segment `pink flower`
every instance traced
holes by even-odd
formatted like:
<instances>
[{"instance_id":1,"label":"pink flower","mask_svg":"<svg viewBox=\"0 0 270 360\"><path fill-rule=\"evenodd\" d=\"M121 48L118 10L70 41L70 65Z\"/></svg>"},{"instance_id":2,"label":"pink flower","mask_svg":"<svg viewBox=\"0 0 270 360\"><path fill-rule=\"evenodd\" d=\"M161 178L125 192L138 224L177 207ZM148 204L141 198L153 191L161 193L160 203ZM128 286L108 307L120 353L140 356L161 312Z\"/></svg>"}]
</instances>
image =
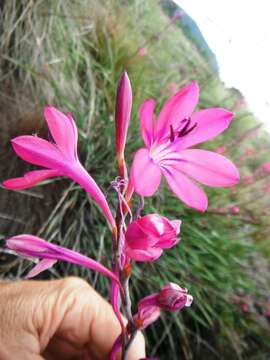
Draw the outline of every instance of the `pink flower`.
<instances>
[{"instance_id":1,"label":"pink flower","mask_svg":"<svg viewBox=\"0 0 270 360\"><path fill-rule=\"evenodd\" d=\"M234 164L224 157L216 153L200 149L187 149L187 148L211 139L223 132L229 125L234 114L222 108L206 109L193 113L199 97L199 88L196 82L192 82L168 99L155 122L153 116L155 104L153 99L146 100L142 105L139 112L141 133L146 147L138 150L135 155L131 169L131 181L135 191L142 196L152 196L158 189L162 175L164 175L172 192L187 205L200 211L206 211L208 204L208 200L204 191L193 182L190 178L208 186L219 187L229 187L239 182L239 173Z\"/></svg>"},{"instance_id":2,"label":"pink flower","mask_svg":"<svg viewBox=\"0 0 270 360\"><path fill-rule=\"evenodd\" d=\"M160 316L160 309L156 304L156 294L154 294L146 297L139 301L138 306L138 311L136 315L134 315L134 320L135 324L138 329L144 329L150 325L157 320Z\"/></svg>"},{"instance_id":3,"label":"pink flower","mask_svg":"<svg viewBox=\"0 0 270 360\"><path fill-rule=\"evenodd\" d=\"M116 153L118 165L122 177L125 177L125 173L126 171L124 163L124 151L126 142L127 134L130 118L132 103L132 91L130 82L128 76L125 71L121 76L118 86L117 92L115 113L116 143Z\"/></svg>"},{"instance_id":4,"label":"pink flower","mask_svg":"<svg viewBox=\"0 0 270 360\"><path fill-rule=\"evenodd\" d=\"M173 283L169 283L161 289L159 293L155 293L148 296L139 301L137 314L134 316L134 320L136 327L140 329L144 329L158 319L160 315L160 309L174 312L190 306L193 300L192 296L187 294L187 289L184 289Z\"/></svg>"},{"instance_id":5,"label":"pink flower","mask_svg":"<svg viewBox=\"0 0 270 360\"><path fill-rule=\"evenodd\" d=\"M156 214L149 214L132 222L128 227L125 236L126 255L132 259L138 261L153 261L159 258L164 250L172 247L178 243L177 235L178 235L180 231L181 221L177 220L171 221L164 217Z\"/></svg>"},{"instance_id":6,"label":"pink flower","mask_svg":"<svg viewBox=\"0 0 270 360\"><path fill-rule=\"evenodd\" d=\"M270 162L266 162L262 164L261 167L262 171L265 172L270 172Z\"/></svg>"},{"instance_id":7,"label":"pink flower","mask_svg":"<svg viewBox=\"0 0 270 360\"><path fill-rule=\"evenodd\" d=\"M142 57L146 55L148 51L147 52L147 48L143 47L142 47L138 49L138 52L139 56L140 56Z\"/></svg>"},{"instance_id":8,"label":"pink flower","mask_svg":"<svg viewBox=\"0 0 270 360\"><path fill-rule=\"evenodd\" d=\"M243 179L245 183L246 184L248 185L253 183L254 181L254 176L252 175L245 175Z\"/></svg>"},{"instance_id":9,"label":"pink flower","mask_svg":"<svg viewBox=\"0 0 270 360\"><path fill-rule=\"evenodd\" d=\"M98 262L92 259L74 251L55 245L44 240L38 237L26 234L25 234L12 237L6 240L6 246L10 249L14 251L19 255L28 258L35 258L42 259L30 272L27 277L29 278L35 276L41 272L51 267L58 261L64 261L83 266L90 269L98 272L104 275L109 277L115 281L119 282L118 277L108 269Z\"/></svg>"},{"instance_id":10,"label":"pink flower","mask_svg":"<svg viewBox=\"0 0 270 360\"><path fill-rule=\"evenodd\" d=\"M234 205L233 205L229 207L229 210L230 214L235 215L236 215L240 212L240 208L238 206Z\"/></svg>"},{"instance_id":11,"label":"pink flower","mask_svg":"<svg viewBox=\"0 0 270 360\"><path fill-rule=\"evenodd\" d=\"M101 190L93 179L81 164L78 158L77 151L77 144L78 136L76 124L70 114L66 115L51 106L45 107L44 115L55 143L50 142L36 136L19 136L12 140L12 145L17 155L27 162L46 168L41 170L36 170L26 173L23 177L6 180L3 184L7 189L17 190L29 188L37 184L46 179L57 176L66 176L78 183L81 187L85 189L101 208L109 223L114 229L115 222L105 197Z\"/></svg>"},{"instance_id":12,"label":"pink flower","mask_svg":"<svg viewBox=\"0 0 270 360\"><path fill-rule=\"evenodd\" d=\"M219 154L223 154L225 151L225 147L223 146L221 146L217 148L216 147L215 152Z\"/></svg>"},{"instance_id":13,"label":"pink flower","mask_svg":"<svg viewBox=\"0 0 270 360\"><path fill-rule=\"evenodd\" d=\"M190 306L193 300L192 296L187 294L187 289L183 288L182 288L176 284L172 283L169 283L161 289L161 290L157 296L157 305L161 308L170 311L177 311L183 309L185 306L188 307Z\"/></svg>"}]
</instances>

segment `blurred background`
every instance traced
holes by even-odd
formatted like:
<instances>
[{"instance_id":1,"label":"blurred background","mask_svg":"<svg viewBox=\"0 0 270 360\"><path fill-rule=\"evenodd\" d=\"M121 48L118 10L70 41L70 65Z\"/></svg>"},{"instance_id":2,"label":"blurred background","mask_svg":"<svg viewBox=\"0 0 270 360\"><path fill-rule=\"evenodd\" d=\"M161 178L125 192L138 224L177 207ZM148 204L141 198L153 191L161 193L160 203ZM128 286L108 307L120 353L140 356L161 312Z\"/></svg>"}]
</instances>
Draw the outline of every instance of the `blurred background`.
<instances>
[{"instance_id":1,"label":"blurred background","mask_svg":"<svg viewBox=\"0 0 270 360\"><path fill-rule=\"evenodd\" d=\"M116 175L114 155L114 106L117 82L123 69L127 70L133 87L134 101L127 150L129 165L135 150L142 144L138 134L138 107L146 97L156 97L160 109L165 99L191 80L197 80L201 89L199 108L224 107L235 112L235 118L229 130L204 146L233 160L241 171L241 182L237 187L226 189L206 189L209 199L209 210L204 214L188 209L163 186L156 196L146 201L146 212L157 212L170 218L179 218L183 220L181 244L163 255L156 264L140 264L134 269L132 297L135 301L169 281L175 282L189 289L194 298L193 306L178 314L162 314L161 320L146 331L148 354L163 359L270 359L270 294L269 290L270 224L270 185L269 90L268 47L266 9L256 3L256 12L243 2L221 1L178 1L178 5L170 0L99 0L0 0L0 180L21 175L30 167L15 156L11 149L10 139L17 135L32 134L49 137L42 114L44 104L52 104L64 111L72 112L80 129L79 144L80 158L105 192ZM26 191L13 192L0 188L0 277L12 279L23 277L32 266L29 262L17 258L2 247L6 236L22 233L31 233L94 257L110 266L111 239L104 220L97 208L77 185L65 179L54 179ZM38 278L55 278L73 274L84 277L104 295L108 295L109 283L98 275L63 262ZM115 194L109 194L110 204L115 205Z\"/></svg>"}]
</instances>

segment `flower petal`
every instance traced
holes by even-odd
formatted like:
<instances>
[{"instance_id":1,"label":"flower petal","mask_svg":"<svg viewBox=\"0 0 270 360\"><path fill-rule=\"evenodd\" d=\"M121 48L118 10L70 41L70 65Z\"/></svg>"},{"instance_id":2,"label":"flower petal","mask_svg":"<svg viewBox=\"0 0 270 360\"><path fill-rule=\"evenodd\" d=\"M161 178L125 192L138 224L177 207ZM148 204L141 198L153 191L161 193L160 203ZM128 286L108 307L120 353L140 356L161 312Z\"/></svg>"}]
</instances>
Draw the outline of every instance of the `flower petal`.
<instances>
[{"instance_id":1,"label":"flower petal","mask_svg":"<svg viewBox=\"0 0 270 360\"><path fill-rule=\"evenodd\" d=\"M157 248L151 247L147 249L132 249L128 247L127 246L126 251L127 256L136 261L144 262L145 261L154 261L159 258L162 254L163 250L161 248Z\"/></svg>"},{"instance_id":2,"label":"flower petal","mask_svg":"<svg viewBox=\"0 0 270 360\"><path fill-rule=\"evenodd\" d=\"M168 168L163 168L163 173L167 181L169 186L176 196L182 200L186 205L199 211L204 212L207 208L208 204L208 200L206 195L204 191L179 171L171 167L166 167Z\"/></svg>"},{"instance_id":3,"label":"flower petal","mask_svg":"<svg viewBox=\"0 0 270 360\"><path fill-rule=\"evenodd\" d=\"M225 157L214 152L198 149L192 149L188 150L184 150L180 152L181 159L178 163L176 167L183 172L189 176L202 183L209 186L220 187L227 187L232 186L238 183L240 179L239 171L232 162Z\"/></svg>"},{"instance_id":4,"label":"flower petal","mask_svg":"<svg viewBox=\"0 0 270 360\"><path fill-rule=\"evenodd\" d=\"M188 134L177 141L178 145L177 146L178 150L184 149L195 145L212 139L227 129L231 122L233 118L233 113L225 109L221 108L211 108L195 112L191 117L191 126L197 123L197 126Z\"/></svg>"},{"instance_id":5,"label":"flower petal","mask_svg":"<svg viewBox=\"0 0 270 360\"><path fill-rule=\"evenodd\" d=\"M131 169L131 180L134 187L135 192L136 192L142 196L152 196L157 190L160 183L161 177L161 171L158 165L155 164L149 155L149 149L143 148L137 151L134 157Z\"/></svg>"},{"instance_id":6,"label":"flower petal","mask_svg":"<svg viewBox=\"0 0 270 360\"><path fill-rule=\"evenodd\" d=\"M193 81L187 85L179 91L166 102L163 107L159 115L157 120L156 131L156 136L160 139L168 135L170 129L170 125L172 125L174 129L178 129L180 121L187 117L190 117L194 110L198 102L199 98L199 88L198 84L194 81Z\"/></svg>"},{"instance_id":7,"label":"flower petal","mask_svg":"<svg viewBox=\"0 0 270 360\"><path fill-rule=\"evenodd\" d=\"M77 128L75 123L71 115L71 114L66 115L55 108L51 106L46 106L44 112L44 116L48 124L51 133L57 145L61 151L65 154L67 158L77 159L77 143L78 137Z\"/></svg>"},{"instance_id":8,"label":"flower petal","mask_svg":"<svg viewBox=\"0 0 270 360\"><path fill-rule=\"evenodd\" d=\"M26 277L27 279L32 278L36 276L40 273L50 268L56 263L57 263L57 260L51 259L43 259L36 265L31 270L27 275Z\"/></svg>"},{"instance_id":9,"label":"flower petal","mask_svg":"<svg viewBox=\"0 0 270 360\"><path fill-rule=\"evenodd\" d=\"M180 232L180 229L182 222L181 220L172 220L170 221L173 226L174 226L176 233L177 236Z\"/></svg>"},{"instance_id":10,"label":"flower petal","mask_svg":"<svg viewBox=\"0 0 270 360\"><path fill-rule=\"evenodd\" d=\"M60 172L56 170L49 170L45 169L43 170L36 170L28 172L22 177L15 178L9 179L3 182L3 186L8 189L17 190L21 190L26 189L32 187L46 179L57 176L61 176Z\"/></svg>"},{"instance_id":11,"label":"flower petal","mask_svg":"<svg viewBox=\"0 0 270 360\"><path fill-rule=\"evenodd\" d=\"M66 171L66 175L68 176L80 185L84 189L88 192L88 193L97 203L99 205L112 228L115 226L115 221L112 214L106 198L104 194L95 181L82 165L78 161L70 167L69 171Z\"/></svg>"},{"instance_id":12,"label":"flower petal","mask_svg":"<svg viewBox=\"0 0 270 360\"><path fill-rule=\"evenodd\" d=\"M155 100L153 99L147 99L140 107L139 111L140 125L141 134L143 138L146 147L150 146L152 142L154 133L154 116Z\"/></svg>"},{"instance_id":13,"label":"flower petal","mask_svg":"<svg viewBox=\"0 0 270 360\"><path fill-rule=\"evenodd\" d=\"M55 145L47 141L36 136L27 136L19 136L12 140L12 145L14 150L19 157L28 162L32 164L37 165L48 168L60 170L63 169L63 165L66 161L58 149Z\"/></svg>"}]
</instances>

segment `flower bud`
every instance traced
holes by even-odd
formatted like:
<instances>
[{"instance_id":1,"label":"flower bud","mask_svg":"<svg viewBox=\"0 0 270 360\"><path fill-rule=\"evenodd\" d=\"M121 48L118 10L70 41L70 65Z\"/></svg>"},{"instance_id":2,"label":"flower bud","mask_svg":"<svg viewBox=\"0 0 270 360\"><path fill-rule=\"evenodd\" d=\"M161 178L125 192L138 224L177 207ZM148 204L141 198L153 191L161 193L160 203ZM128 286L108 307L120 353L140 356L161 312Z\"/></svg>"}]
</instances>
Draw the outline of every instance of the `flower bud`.
<instances>
[{"instance_id":1,"label":"flower bud","mask_svg":"<svg viewBox=\"0 0 270 360\"><path fill-rule=\"evenodd\" d=\"M172 283L169 283L161 289L161 290L158 294L156 300L156 304L161 308L170 311L175 311L180 310L186 306L189 307L191 304L193 300L192 296L187 294L187 289L183 288L182 288L176 284Z\"/></svg>"},{"instance_id":2,"label":"flower bud","mask_svg":"<svg viewBox=\"0 0 270 360\"><path fill-rule=\"evenodd\" d=\"M132 103L132 91L130 82L128 76L125 71L121 76L118 86L116 99L115 116L116 141L116 155L118 164L119 174L122 178L126 178L126 170L124 158L124 151L126 142L127 134L130 118Z\"/></svg>"},{"instance_id":3,"label":"flower bud","mask_svg":"<svg viewBox=\"0 0 270 360\"><path fill-rule=\"evenodd\" d=\"M137 314L134 316L134 320L135 324L138 329L144 329L150 325L158 319L160 315L160 309L156 304L156 294L154 294L146 297L139 301Z\"/></svg>"},{"instance_id":4,"label":"flower bud","mask_svg":"<svg viewBox=\"0 0 270 360\"><path fill-rule=\"evenodd\" d=\"M229 207L229 212L231 215L235 215L239 214L240 210L240 208L238 206L234 205L233 205Z\"/></svg>"},{"instance_id":5,"label":"flower bud","mask_svg":"<svg viewBox=\"0 0 270 360\"><path fill-rule=\"evenodd\" d=\"M170 248L177 244L180 241L176 238L180 231L181 221L177 220L171 221L164 217L156 214L148 214L131 223L128 227L125 236L126 240L125 245L126 251L126 255L132 259L138 261L153 261L160 257L164 249Z\"/></svg>"}]
</instances>

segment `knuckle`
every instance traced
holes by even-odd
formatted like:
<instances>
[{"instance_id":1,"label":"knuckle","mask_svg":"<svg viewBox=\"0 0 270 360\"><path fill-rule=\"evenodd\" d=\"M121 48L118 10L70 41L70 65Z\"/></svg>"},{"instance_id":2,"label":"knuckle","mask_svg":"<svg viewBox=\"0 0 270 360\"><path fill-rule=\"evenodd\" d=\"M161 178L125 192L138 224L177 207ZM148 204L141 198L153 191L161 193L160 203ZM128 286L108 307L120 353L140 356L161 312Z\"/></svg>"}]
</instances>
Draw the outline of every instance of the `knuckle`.
<instances>
[{"instance_id":1,"label":"knuckle","mask_svg":"<svg viewBox=\"0 0 270 360\"><path fill-rule=\"evenodd\" d=\"M87 281L81 278L75 276L71 276L62 280L62 285L64 290L71 291L69 292L77 291L85 289L90 289L90 285L87 282Z\"/></svg>"}]
</instances>

